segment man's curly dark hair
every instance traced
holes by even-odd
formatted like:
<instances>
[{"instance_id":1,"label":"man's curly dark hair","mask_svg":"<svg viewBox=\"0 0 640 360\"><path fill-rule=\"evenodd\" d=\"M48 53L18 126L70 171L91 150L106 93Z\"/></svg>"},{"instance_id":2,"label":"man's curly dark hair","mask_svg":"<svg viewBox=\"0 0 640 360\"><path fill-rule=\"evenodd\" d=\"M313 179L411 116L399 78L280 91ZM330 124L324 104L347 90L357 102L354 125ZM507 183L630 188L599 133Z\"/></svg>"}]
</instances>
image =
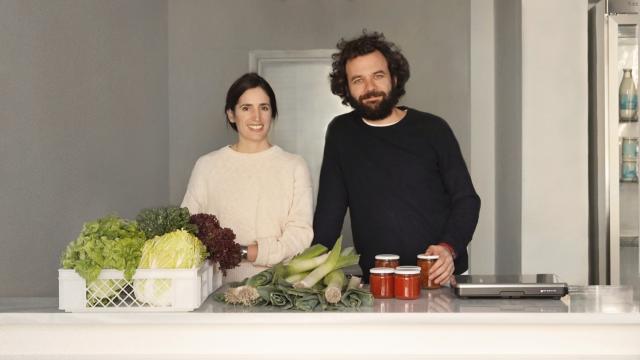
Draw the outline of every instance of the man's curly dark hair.
<instances>
[{"instance_id":1,"label":"man's curly dark hair","mask_svg":"<svg viewBox=\"0 0 640 360\"><path fill-rule=\"evenodd\" d=\"M349 94L346 70L346 65L347 61L359 56L365 55L376 51L380 51L386 59L391 76L396 79L394 91L398 98L405 94L405 85L410 76L410 71L408 61L402 54L399 48L392 42L386 41L383 33L374 32L368 33L366 28L360 37L349 40L342 39L336 44L339 52L332 54L332 72L329 74L332 93L341 97L344 105L349 103Z\"/></svg>"}]
</instances>

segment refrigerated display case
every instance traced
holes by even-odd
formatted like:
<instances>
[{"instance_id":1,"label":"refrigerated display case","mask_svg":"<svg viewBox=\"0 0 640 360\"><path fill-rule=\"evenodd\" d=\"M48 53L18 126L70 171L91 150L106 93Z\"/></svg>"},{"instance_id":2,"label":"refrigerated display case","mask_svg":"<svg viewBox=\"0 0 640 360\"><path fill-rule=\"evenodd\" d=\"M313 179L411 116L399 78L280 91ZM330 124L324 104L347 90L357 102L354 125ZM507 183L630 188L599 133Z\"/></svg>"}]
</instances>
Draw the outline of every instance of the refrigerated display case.
<instances>
[{"instance_id":1,"label":"refrigerated display case","mask_svg":"<svg viewBox=\"0 0 640 360\"><path fill-rule=\"evenodd\" d=\"M589 142L590 146L590 283L624 285L640 284L640 272L638 240L640 232L640 207L638 173L638 140L640 136L637 107L638 64L640 21L640 8L610 1L594 1L589 14L589 32L590 136Z\"/></svg>"}]
</instances>

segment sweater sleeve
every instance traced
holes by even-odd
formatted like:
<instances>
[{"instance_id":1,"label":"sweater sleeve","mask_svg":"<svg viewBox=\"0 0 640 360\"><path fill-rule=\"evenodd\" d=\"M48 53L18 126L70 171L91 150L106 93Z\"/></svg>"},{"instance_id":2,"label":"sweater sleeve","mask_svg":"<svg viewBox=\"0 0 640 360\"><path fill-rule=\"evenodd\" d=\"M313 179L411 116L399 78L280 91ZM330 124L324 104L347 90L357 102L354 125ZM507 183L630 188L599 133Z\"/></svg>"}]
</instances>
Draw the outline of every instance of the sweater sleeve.
<instances>
[{"instance_id":1,"label":"sweater sleeve","mask_svg":"<svg viewBox=\"0 0 640 360\"><path fill-rule=\"evenodd\" d=\"M460 254L466 251L466 247L471 240L478 221L480 206L480 199L473 186L470 175L461 153L459 145L451 129L445 121L440 119L443 126L435 142L439 165L445 187L451 199L451 213L446 223L444 232L441 241L452 246L456 254Z\"/></svg>"},{"instance_id":2,"label":"sweater sleeve","mask_svg":"<svg viewBox=\"0 0 640 360\"><path fill-rule=\"evenodd\" d=\"M311 177L307 166L303 159L299 157L299 161L294 170L293 195L291 204L281 236L277 237L265 237L256 239L258 246L258 253L254 265L269 266L276 264L284 259L292 257L301 252L309 246L313 237L312 221L313 213L313 195Z\"/></svg>"},{"instance_id":3,"label":"sweater sleeve","mask_svg":"<svg viewBox=\"0 0 640 360\"><path fill-rule=\"evenodd\" d=\"M342 170L340 166L336 135L336 122L339 119L334 119L330 125L326 135L324 152L320 175L318 195L313 225L314 231L314 243L321 244L330 248L334 245L342 230L344 219L348 205L348 195L344 181Z\"/></svg>"},{"instance_id":4,"label":"sweater sleeve","mask_svg":"<svg viewBox=\"0 0 640 360\"><path fill-rule=\"evenodd\" d=\"M206 192L205 175L206 171L200 158L196 163L193 169L190 177L185 195L182 202L181 207L187 207L192 215L193 214L204 212L206 201Z\"/></svg>"}]
</instances>

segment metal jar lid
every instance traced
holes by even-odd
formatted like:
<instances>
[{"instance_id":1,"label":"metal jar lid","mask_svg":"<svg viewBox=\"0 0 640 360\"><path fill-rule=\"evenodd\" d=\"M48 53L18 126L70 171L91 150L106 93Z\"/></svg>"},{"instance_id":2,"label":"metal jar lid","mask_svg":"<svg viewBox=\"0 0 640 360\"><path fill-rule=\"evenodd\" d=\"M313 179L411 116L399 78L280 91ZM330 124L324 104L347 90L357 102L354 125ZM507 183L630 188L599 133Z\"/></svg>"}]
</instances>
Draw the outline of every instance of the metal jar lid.
<instances>
[{"instance_id":1,"label":"metal jar lid","mask_svg":"<svg viewBox=\"0 0 640 360\"><path fill-rule=\"evenodd\" d=\"M409 275L420 274L421 268L417 266L399 266L395 268L395 274L405 275Z\"/></svg>"},{"instance_id":2,"label":"metal jar lid","mask_svg":"<svg viewBox=\"0 0 640 360\"><path fill-rule=\"evenodd\" d=\"M393 274L395 270L391 268L379 267L374 267L376 268L371 268L369 272L372 274Z\"/></svg>"},{"instance_id":3,"label":"metal jar lid","mask_svg":"<svg viewBox=\"0 0 640 360\"><path fill-rule=\"evenodd\" d=\"M399 255L393 254L379 254L375 256L376 261L377 260L399 260Z\"/></svg>"}]
</instances>

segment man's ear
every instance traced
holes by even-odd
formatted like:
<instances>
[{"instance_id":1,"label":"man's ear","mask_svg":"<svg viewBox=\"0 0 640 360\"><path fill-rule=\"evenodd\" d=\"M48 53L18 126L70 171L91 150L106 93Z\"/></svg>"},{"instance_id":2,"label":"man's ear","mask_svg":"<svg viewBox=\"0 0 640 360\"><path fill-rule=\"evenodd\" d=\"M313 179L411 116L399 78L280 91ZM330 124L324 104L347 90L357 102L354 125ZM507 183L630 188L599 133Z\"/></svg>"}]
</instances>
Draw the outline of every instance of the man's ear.
<instances>
[{"instance_id":1,"label":"man's ear","mask_svg":"<svg viewBox=\"0 0 640 360\"><path fill-rule=\"evenodd\" d=\"M235 119L233 111L230 109L226 111L226 112L228 119L231 123L235 123Z\"/></svg>"}]
</instances>

